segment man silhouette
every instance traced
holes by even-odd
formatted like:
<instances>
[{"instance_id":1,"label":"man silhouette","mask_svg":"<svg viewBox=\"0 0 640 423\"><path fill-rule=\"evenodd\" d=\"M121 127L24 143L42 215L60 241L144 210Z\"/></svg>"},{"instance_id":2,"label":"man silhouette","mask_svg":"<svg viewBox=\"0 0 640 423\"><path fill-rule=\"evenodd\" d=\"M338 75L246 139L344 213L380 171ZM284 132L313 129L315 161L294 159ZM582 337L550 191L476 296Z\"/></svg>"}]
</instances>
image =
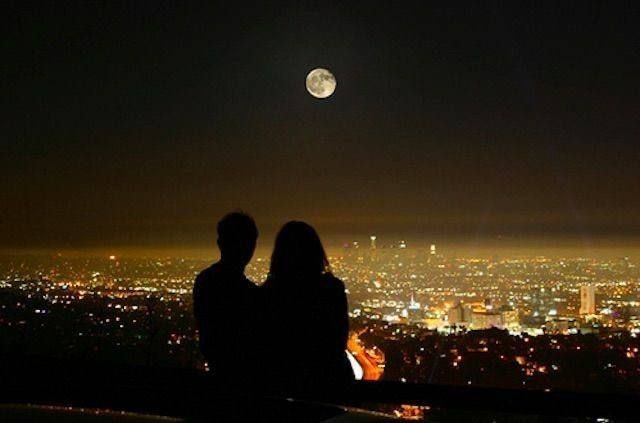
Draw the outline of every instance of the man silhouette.
<instances>
[{"instance_id":1,"label":"man silhouette","mask_svg":"<svg viewBox=\"0 0 640 423\"><path fill-rule=\"evenodd\" d=\"M252 308L257 288L244 274L245 268L254 254L258 233L254 220L248 215L238 211L224 216L217 226L218 237L217 242L220 252L220 260L202 271L196 278L193 291L195 316L199 330L200 348L214 376L218 381L227 386L239 386L246 382L245 376L248 372L247 348L249 348L249 326L247 318Z\"/></svg>"}]
</instances>

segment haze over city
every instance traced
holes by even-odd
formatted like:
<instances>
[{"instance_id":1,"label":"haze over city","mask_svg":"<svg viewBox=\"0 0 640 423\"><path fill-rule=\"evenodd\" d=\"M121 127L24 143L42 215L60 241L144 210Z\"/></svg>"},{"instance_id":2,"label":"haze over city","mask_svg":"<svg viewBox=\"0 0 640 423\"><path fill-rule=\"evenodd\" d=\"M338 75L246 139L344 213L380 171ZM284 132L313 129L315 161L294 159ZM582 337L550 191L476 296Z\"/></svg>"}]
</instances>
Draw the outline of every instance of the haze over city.
<instances>
[{"instance_id":1,"label":"haze over city","mask_svg":"<svg viewBox=\"0 0 640 423\"><path fill-rule=\"evenodd\" d=\"M4 152L0 160L1 177L0 244L5 247L203 246L210 243L217 219L228 210L243 209L254 215L264 234L270 236L288 218L310 220L333 245L372 233L422 242L512 237L554 236L584 241L640 236L640 195L637 168L639 157L637 26L626 9L618 5L573 7L568 4L479 6L461 5L422 9L412 2L364 8L354 4L336 4L314 10L301 5L281 10L265 5L249 9L211 3L184 7L162 1L152 8L101 3L100 7L12 4L16 18L5 27L2 70ZM333 96L320 100L307 94L304 78L313 67L329 67L339 83Z\"/></svg>"}]
</instances>

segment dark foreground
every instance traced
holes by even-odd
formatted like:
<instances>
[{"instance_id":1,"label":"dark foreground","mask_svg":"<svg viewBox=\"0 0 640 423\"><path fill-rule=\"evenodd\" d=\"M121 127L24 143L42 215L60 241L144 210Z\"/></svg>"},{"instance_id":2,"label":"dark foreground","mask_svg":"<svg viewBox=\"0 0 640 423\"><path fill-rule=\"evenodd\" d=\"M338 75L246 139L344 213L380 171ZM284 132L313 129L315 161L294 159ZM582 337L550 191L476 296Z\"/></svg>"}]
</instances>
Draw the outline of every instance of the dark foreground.
<instances>
[{"instance_id":1,"label":"dark foreground","mask_svg":"<svg viewBox=\"0 0 640 423\"><path fill-rule=\"evenodd\" d=\"M426 421L524 421L528 422L579 421L638 421L637 406L640 396L633 394L576 393L559 391L512 390L434 385L403 384L387 382L358 382L346 393L334 398L329 394L319 402L313 398L268 398L246 394L230 394L225 388L217 386L208 374L194 370L159 368L129 367L119 365L57 361L44 359L4 356L0 365L1 394L0 421L95 421L125 421L152 418L177 418L181 420L310 422L333 421L387 421L393 409L408 404L422 407L419 415ZM388 411L387 416L359 411L363 409Z\"/></svg>"}]
</instances>

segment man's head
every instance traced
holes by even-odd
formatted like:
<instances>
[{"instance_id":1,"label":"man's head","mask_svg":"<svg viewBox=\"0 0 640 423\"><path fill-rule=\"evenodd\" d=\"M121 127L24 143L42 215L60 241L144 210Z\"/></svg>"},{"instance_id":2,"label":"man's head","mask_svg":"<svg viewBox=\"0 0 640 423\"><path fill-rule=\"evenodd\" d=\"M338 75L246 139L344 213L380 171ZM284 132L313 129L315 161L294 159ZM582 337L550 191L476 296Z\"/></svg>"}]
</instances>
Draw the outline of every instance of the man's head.
<instances>
[{"instance_id":1,"label":"man's head","mask_svg":"<svg viewBox=\"0 0 640 423\"><path fill-rule=\"evenodd\" d=\"M217 226L218 238L217 242L221 252L221 258L227 262L243 266L247 265L251 259L255 250L258 233L256 225L252 217L242 212L234 212L228 214L221 219Z\"/></svg>"}]
</instances>

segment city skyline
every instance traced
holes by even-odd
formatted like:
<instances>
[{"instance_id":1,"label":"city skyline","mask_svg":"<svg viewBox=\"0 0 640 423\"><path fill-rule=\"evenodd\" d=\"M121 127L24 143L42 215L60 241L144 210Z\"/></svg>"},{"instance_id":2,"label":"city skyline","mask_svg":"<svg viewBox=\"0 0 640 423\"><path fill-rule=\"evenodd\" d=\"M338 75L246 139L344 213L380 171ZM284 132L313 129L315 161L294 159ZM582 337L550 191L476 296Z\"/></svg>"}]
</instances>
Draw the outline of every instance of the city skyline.
<instances>
[{"instance_id":1,"label":"city skyline","mask_svg":"<svg viewBox=\"0 0 640 423\"><path fill-rule=\"evenodd\" d=\"M640 308L638 289L640 259L577 257L556 258L537 256L491 258L450 256L435 249L390 248L375 244L375 248L344 248L341 255L330 257L333 272L345 282L351 325L348 348L364 379L424 383L439 383L517 388L637 390ZM208 262L205 258L165 257L42 255L14 255L0 255L0 292L4 317L0 321L0 349L45 352L48 357L91 354L93 361L106 360L150 366L169 365L207 370L207 366L198 353L191 307L193 278ZM248 277L260 284L268 274L269 257L259 256L247 268ZM25 330L43 332L36 338L20 335ZM219 324L228 324L229 316L220 316ZM251 316L252 310L237 309Z\"/></svg>"}]
</instances>

